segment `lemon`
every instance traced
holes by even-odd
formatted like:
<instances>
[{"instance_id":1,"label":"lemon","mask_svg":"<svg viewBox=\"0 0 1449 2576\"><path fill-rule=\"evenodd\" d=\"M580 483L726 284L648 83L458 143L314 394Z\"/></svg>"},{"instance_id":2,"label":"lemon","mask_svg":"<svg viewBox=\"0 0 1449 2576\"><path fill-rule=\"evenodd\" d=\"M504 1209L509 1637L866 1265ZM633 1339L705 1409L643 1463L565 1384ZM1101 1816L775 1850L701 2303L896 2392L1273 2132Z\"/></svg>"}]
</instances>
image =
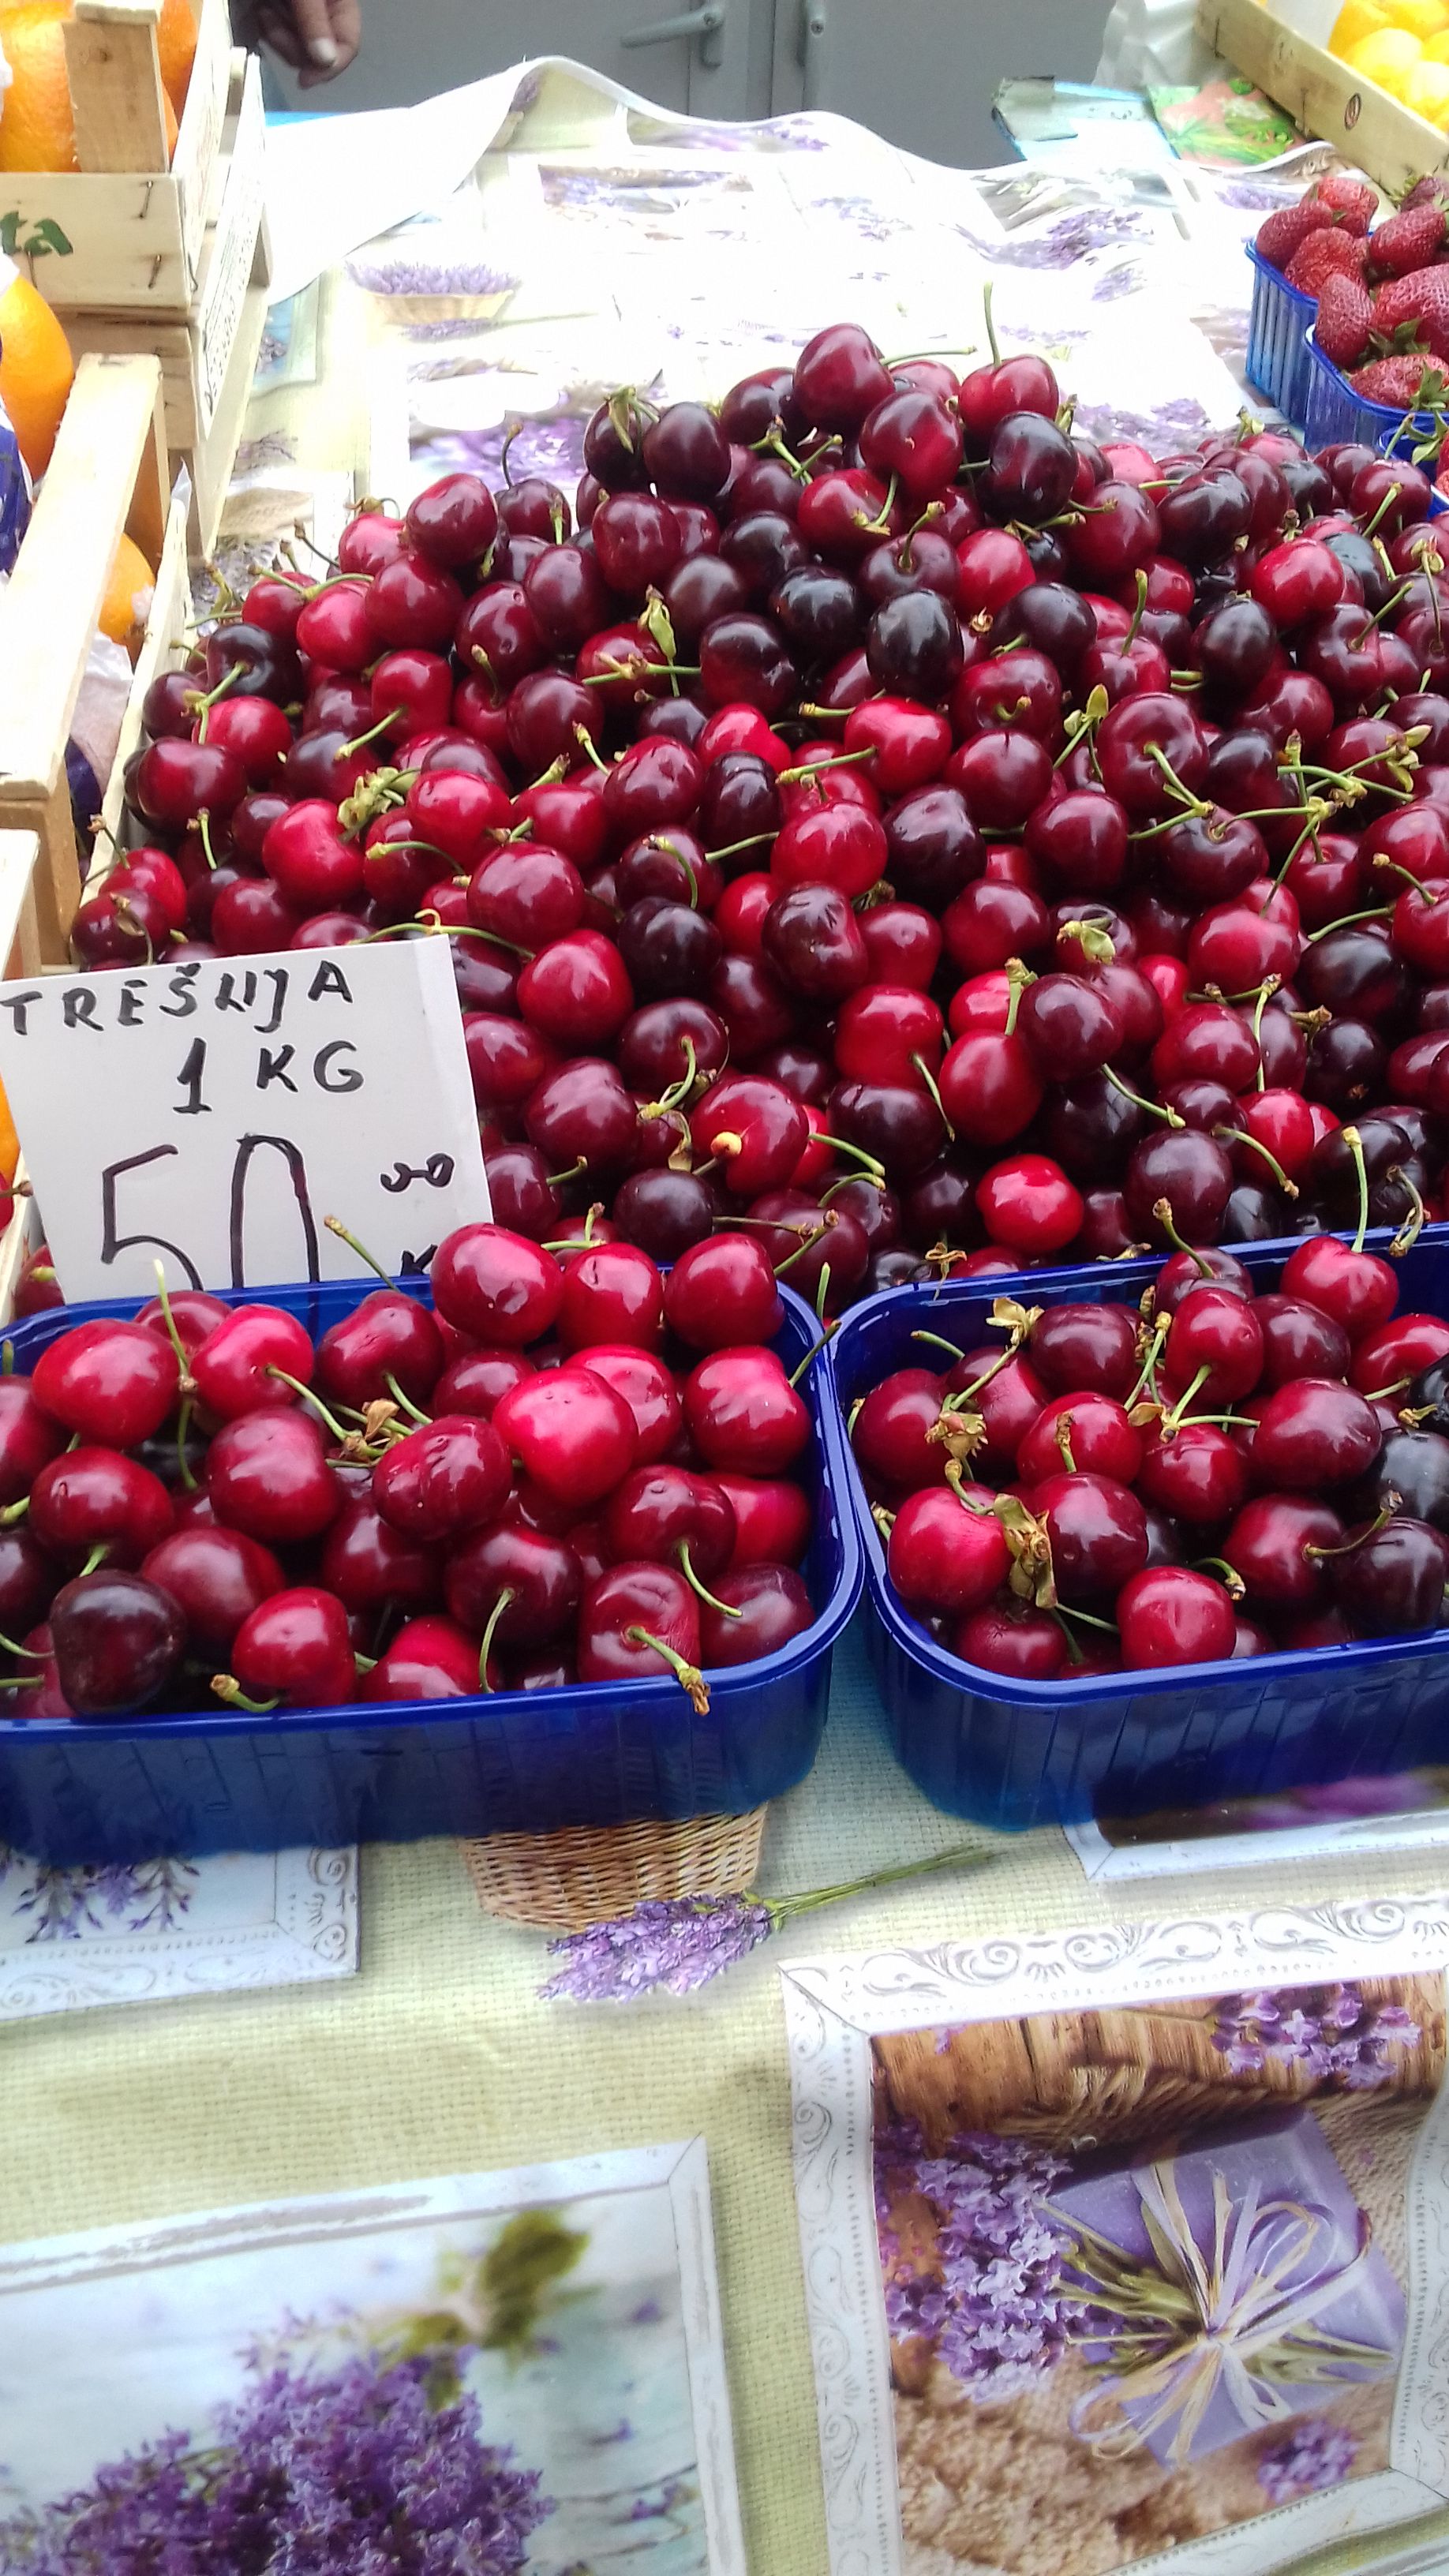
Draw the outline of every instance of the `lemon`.
<instances>
[{"instance_id":1,"label":"lemon","mask_svg":"<svg viewBox=\"0 0 1449 2576\"><path fill-rule=\"evenodd\" d=\"M1328 51L1340 59L1346 58L1351 47L1390 23L1386 8L1380 5L1380 0L1345 0L1328 41Z\"/></svg>"},{"instance_id":2,"label":"lemon","mask_svg":"<svg viewBox=\"0 0 1449 2576\"><path fill-rule=\"evenodd\" d=\"M1392 90L1397 78L1421 62L1423 49L1421 40L1405 29L1389 26L1368 35L1351 48L1346 58L1350 66L1371 81Z\"/></svg>"},{"instance_id":3,"label":"lemon","mask_svg":"<svg viewBox=\"0 0 1449 2576\"><path fill-rule=\"evenodd\" d=\"M1449 0L1382 0L1391 27L1405 30L1423 41L1443 31L1449 24Z\"/></svg>"}]
</instances>

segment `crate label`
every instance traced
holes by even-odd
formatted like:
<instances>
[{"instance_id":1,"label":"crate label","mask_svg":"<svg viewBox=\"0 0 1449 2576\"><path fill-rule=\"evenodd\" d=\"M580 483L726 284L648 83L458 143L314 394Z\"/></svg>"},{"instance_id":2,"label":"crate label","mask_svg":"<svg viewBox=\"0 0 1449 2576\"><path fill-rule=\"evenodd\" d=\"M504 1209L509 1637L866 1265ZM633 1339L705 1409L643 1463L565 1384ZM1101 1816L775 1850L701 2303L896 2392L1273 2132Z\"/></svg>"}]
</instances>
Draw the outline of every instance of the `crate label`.
<instances>
[{"instance_id":1,"label":"crate label","mask_svg":"<svg viewBox=\"0 0 1449 2576\"><path fill-rule=\"evenodd\" d=\"M49 254L65 257L73 256L73 244L59 224L49 217L28 219L17 208L0 215L0 250L9 258L25 258L31 261ZM22 225L29 226L22 234Z\"/></svg>"},{"instance_id":2,"label":"crate label","mask_svg":"<svg viewBox=\"0 0 1449 2576\"><path fill-rule=\"evenodd\" d=\"M201 960L116 973L0 982L0 1071L66 1301L154 1293L158 1260L170 1287L241 1287L358 1275L358 1258L324 1223L335 1215L392 1274L425 1265L441 1238L490 1210L449 941L428 936L403 943Z\"/></svg>"}]
</instances>

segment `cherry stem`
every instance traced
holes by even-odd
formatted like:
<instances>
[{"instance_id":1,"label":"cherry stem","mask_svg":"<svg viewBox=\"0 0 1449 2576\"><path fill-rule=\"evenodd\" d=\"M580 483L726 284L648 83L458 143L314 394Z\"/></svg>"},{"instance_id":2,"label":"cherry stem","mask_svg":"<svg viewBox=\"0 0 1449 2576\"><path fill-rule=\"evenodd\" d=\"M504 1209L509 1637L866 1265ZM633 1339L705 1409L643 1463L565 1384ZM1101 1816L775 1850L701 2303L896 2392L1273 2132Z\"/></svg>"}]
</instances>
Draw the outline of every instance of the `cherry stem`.
<instances>
[{"instance_id":1,"label":"cherry stem","mask_svg":"<svg viewBox=\"0 0 1449 2576\"><path fill-rule=\"evenodd\" d=\"M1305 944L1312 944L1340 929L1365 920L1390 918L1395 908L1393 904L1365 909L1340 918L1307 935Z\"/></svg>"},{"instance_id":2,"label":"cherry stem","mask_svg":"<svg viewBox=\"0 0 1449 2576\"><path fill-rule=\"evenodd\" d=\"M1123 1096L1149 1114L1164 1121L1172 1129L1182 1129L1187 1124L1182 1115L1169 1105L1156 1103L1135 1092L1108 1064L1100 1068L1109 1084Z\"/></svg>"},{"instance_id":3,"label":"cherry stem","mask_svg":"<svg viewBox=\"0 0 1449 2576\"><path fill-rule=\"evenodd\" d=\"M1367 1392L1364 1400L1371 1403L1387 1399L1412 1385L1412 1375L1406 1374L1384 1386Z\"/></svg>"},{"instance_id":4,"label":"cherry stem","mask_svg":"<svg viewBox=\"0 0 1449 2576\"><path fill-rule=\"evenodd\" d=\"M341 1445L356 1437L355 1433L347 1432L312 1389L286 1371L269 1363L263 1373L277 1379L291 1387L302 1401L311 1407Z\"/></svg>"},{"instance_id":5,"label":"cherry stem","mask_svg":"<svg viewBox=\"0 0 1449 2576\"><path fill-rule=\"evenodd\" d=\"M709 1707L709 1692L700 1669L690 1663L669 1644L641 1626L632 1625L623 1631L626 1642L647 1645L657 1653L671 1669L698 1714L706 1714Z\"/></svg>"},{"instance_id":6,"label":"cherry stem","mask_svg":"<svg viewBox=\"0 0 1449 2576\"><path fill-rule=\"evenodd\" d=\"M559 1173L547 1176L548 1186L553 1187L561 1186L581 1176L587 1169L587 1158L580 1158L574 1165Z\"/></svg>"},{"instance_id":7,"label":"cherry stem","mask_svg":"<svg viewBox=\"0 0 1449 2576\"><path fill-rule=\"evenodd\" d=\"M1246 1587L1240 1574L1223 1558L1216 1556L1206 1556L1193 1562L1197 1570L1210 1569L1220 1574L1231 1601L1238 1602L1245 1598Z\"/></svg>"},{"instance_id":8,"label":"cherry stem","mask_svg":"<svg viewBox=\"0 0 1449 2576\"><path fill-rule=\"evenodd\" d=\"M952 1353L957 1360L962 1359L965 1355L963 1347L955 1344L947 1339L934 1333L924 1330L914 1330L909 1337L914 1341L919 1341Z\"/></svg>"},{"instance_id":9,"label":"cherry stem","mask_svg":"<svg viewBox=\"0 0 1449 2576\"><path fill-rule=\"evenodd\" d=\"M1062 1616L1082 1623L1090 1627L1114 1636L1120 1633L1115 1623L1058 1601L1055 1607Z\"/></svg>"},{"instance_id":10,"label":"cherry stem","mask_svg":"<svg viewBox=\"0 0 1449 2576\"><path fill-rule=\"evenodd\" d=\"M1124 651L1136 640L1147 606L1149 586L1147 573L1139 566L1136 573L1136 583L1137 597L1135 610L1122 647Z\"/></svg>"},{"instance_id":11,"label":"cherry stem","mask_svg":"<svg viewBox=\"0 0 1449 2576\"><path fill-rule=\"evenodd\" d=\"M598 752L588 728L581 723L573 725L572 731L575 738L590 763L596 770L607 771L609 764L604 761Z\"/></svg>"},{"instance_id":12,"label":"cherry stem","mask_svg":"<svg viewBox=\"0 0 1449 2576\"><path fill-rule=\"evenodd\" d=\"M862 533L884 535L889 532L890 516L896 501L899 479L896 473L891 472L885 498L878 516L861 523Z\"/></svg>"},{"instance_id":13,"label":"cherry stem","mask_svg":"<svg viewBox=\"0 0 1449 2576\"><path fill-rule=\"evenodd\" d=\"M84 1579L97 1570L109 1555L109 1542L98 1542L89 1552L80 1570L79 1579Z\"/></svg>"},{"instance_id":14,"label":"cherry stem","mask_svg":"<svg viewBox=\"0 0 1449 2576\"><path fill-rule=\"evenodd\" d=\"M395 1404L418 1425L430 1426L434 1418L419 1407L406 1393L400 1385L395 1374L386 1373L385 1383Z\"/></svg>"},{"instance_id":15,"label":"cherry stem","mask_svg":"<svg viewBox=\"0 0 1449 2576\"><path fill-rule=\"evenodd\" d=\"M814 1142L829 1145L836 1153L842 1153L858 1162L867 1174L883 1187L886 1181L885 1167L879 1159L852 1142L825 1131L817 1131Z\"/></svg>"},{"instance_id":16,"label":"cherry stem","mask_svg":"<svg viewBox=\"0 0 1449 2576\"><path fill-rule=\"evenodd\" d=\"M1174 1248L1191 1259L1201 1278L1211 1281L1213 1275L1211 1265L1203 1256L1200 1250L1188 1244L1177 1230L1170 1200L1165 1196L1154 1203L1152 1213Z\"/></svg>"},{"instance_id":17,"label":"cherry stem","mask_svg":"<svg viewBox=\"0 0 1449 2576\"><path fill-rule=\"evenodd\" d=\"M1033 973L1020 958L1012 957L1006 961L1005 971L1009 987L1008 1010L1003 1034L1008 1037L1014 1036L1022 993L1036 979Z\"/></svg>"},{"instance_id":18,"label":"cherry stem","mask_svg":"<svg viewBox=\"0 0 1449 2576\"><path fill-rule=\"evenodd\" d=\"M945 1107L936 1079L921 1053L915 1050L911 1055L910 1062L919 1075L935 1106L949 1140L955 1143L957 1131ZM881 1166L881 1177L884 1181L884 1170Z\"/></svg>"},{"instance_id":19,"label":"cherry stem","mask_svg":"<svg viewBox=\"0 0 1449 2576\"><path fill-rule=\"evenodd\" d=\"M767 832L748 837L733 844L708 851L707 856L712 860L722 859L772 842L776 836Z\"/></svg>"},{"instance_id":20,"label":"cherry stem","mask_svg":"<svg viewBox=\"0 0 1449 2576\"><path fill-rule=\"evenodd\" d=\"M1212 1362L1205 1362L1200 1365L1191 1382L1169 1412L1163 1415L1160 1429L1165 1434L1175 1432L1187 1417L1187 1411L1197 1393L1211 1375Z\"/></svg>"},{"instance_id":21,"label":"cherry stem","mask_svg":"<svg viewBox=\"0 0 1449 2576\"><path fill-rule=\"evenodd\" d=\"M1390 485L1372 516L1365 524L1362 532L1365 538L1372 539L1384 515L1402 495L1403 486L1395 482Z\"/></svg>"},{"instance_id":22,"label":"cherry stem","mask_svg":"<svg viewBox=\"0 0 1449 2576\"><path fill-rule=\"evenodd\" d=\"M1317 1559L1339 1556L1353 1552L1378 1533L1401 1506L1402 1498L1396 1493L1390 1493L1381 1506L1374 1520L1342 1544L1331 1547L1305 1541L1301 1552L1305 1557Z\"/></svg>"},{"instance_id":23,"label":"cherry stem","mask_svg":"<svg viewBox=\"0 0 1449 2576\"><path fill-rule=\"evenodd\" d=\"M400 710L390 710L369 729L346 743L334 755L334 759L346 758L353 755L383 734L394 724Z\"/></svg>"},{"instance_id":24,"label":"cherry stem","mask_svg":"<svg viewBox=\"0 0 1449 2576\"><path fill-rule=\"evenodd\" d=\"M993 320L992 305L995 281L988 277L983 289L983 303L984 325L993 365L1001 365L1001 356Z\"/></svg>"},{"instance_id":25,"label":"cherry stem","mask_svg":"<svg viewBox=\"0 0 1449 2576\"><path fill-rule=\"evenodd\" d=\"M1356 1173L1359 1199L1359 1219L1352 1248L1356 1255L1362 1253L1369 1222L1369 1185L1361 1138L1357 1126L1347 1125L1340 1132L1340 1140L1350 1153Z\"/></svg>"},{"instance_id":26,"label":"cherry stem","mask_svg":"<svg viewBox=\"0 0 1449 2576\"><path fill-rule=\"evenodd\" d=\"M157 1294L166 1333L174 1352L184 1389L190 1385L190 1361L176 1326L167 1287L163 1265L159 1259L152 1264L157 1282Z\"/></svg>"},{"instance_id":27,"label":"cherry stem","mask_svg":"<svg viewBox=\"0 0 1449 2576\"><path fill-rule=\"evenodd\" d=\"M742 1608L726 1604L707 1588L699 1576L692 1562L689 1539L682 1538L678 1541L676 1551L684 1578L700 1599L721 1614L739 1620L744 1614Z\"/></svg>"},{"instance_id":28,"label":"cherry stem","mask_svg":"<svg viewBox=\"0 0 1449 2576\"><path fill-rule=\"evenodd\" d=\"M1389 1166L1388 1178L1398 1180L1411 1199L1410 1213L1390 1242L1388 1249L1391 1257L1400 1259L1411 1249L1427 1219L1427 1211L1421 1194L1409 1173L1402 1164Z\"/></svg>"},{"instance_id":29,"label":"cherry stem","mask_svg":"<svg viewBox=\"0 0 1449 2576\"><path fill-rule=\"evenodd\" d=\"M839 767L858 764L876 757L876 746L872 745L863 750L835 755L827 759L786 769L777 773L776 784L791 784L803 781L811 781Z\"/></svg>"},{"instance_id":30,"label":"cherry stem","mask_svg":"<svg viewBox=\"0 0 1449 2576\"><path fill-rule=\"evenodd\" d=\"M1148 756L1160 770L1172 790L1182 801L1185 806L1199 811L1201 807L1201 800L1185 787L1160 745L1150 743L1144 746Z\"/></svg>"},{"instance_id":31,"label":"cherry stem","mask_svg":"<svg viewBox=\"0 0 1449 2576\"><path fill-rule=\"evenodd\" d=\"M799 1239L794 1248L778 1262L772 1265L777 1277L782 1275L821 1241L827 1230L828 1220L812 1227L786 1227L781 1229L798 1233Z\"/></svg>"},{"instance_id":32,"label":"cherry stem","mask_svg":"<svg viewBox=\"0 0 1449 2576\"><path fill-rule=\"evenodd\" d=\"M188 1394L179 1408L175 1436L178 1470L182 1484L189 1493L198 1490L198 1481L190 1465L186 1452L186 1441L193 1415L192 1401Z\"/></svg>"},{"instance_id":33,"label":"cherry stem","mask_svg":"<svg viewBox=\"0 0 1449 2576\"><path fill-rule=\"evenodd\" d=\"M493 1604L481 1638L479 1654L479 1686L481 1692L492 1696L494 1685L488 1680L487 1667L492 1641L499 1621L516 1596L515 1587L503 1587Z\"/></svg>"},{"instance_id":34,"label":"cherry stem","mask_svg":"<svg viewBox=\"0 0 1449 2576\"><path fill-rule=\"evenodd\" d=\"M246 1695L231 1674L213 1675L210 1686L214 1694L229 1707L260 1715L272 1713L282 1704L280 1695L264 1702L255 1701Z\"/></svg>"},{"instance_id":35,"label":"cherry stem","mask_svg":"<svg viewBox=\"0 0 1449 2576\"><path fill-rule=\"evenodd\" d=\"M653 1120L669 1114L680 1108L693 1089L698 1076L697 1056L693 1038L686 1034L683 1040L686 1059L686 1070L674 1083L666 1087L657 1100L644 1106L639 1113L642 1120Z\"/></svg>"},{"instance_id":36,"label":"cherry stem","mask_svg":"<svg viewBox=\"0 0 1449 2576\"><path fill-rule=\"evenodd\" d=\"M788 1384L796 1388L816 1359L840 1328L840 1318L831 1321L819 1338L813 1343L797 1366L790 1374Z\"/></svg>"},{"instance_id":37,"label":"cherry stem","mask_svg":"<svg viewBox=\"0 0 1449 2576\"><path fill-rule=\"evenodd\" d=\"M831 1266L828 1261L823 1264L818 1278L814 1303L817 1320L823 1323L825 1319L825 1309L828 1298L831 1279Z\"/></svg>"},{"instance_id":38,"label":"cherry stem","mask_svg":"<svg viewBox=\"0 0 1449 2576\"><path fill-rule=\"evenodd\" d=\"M214 870L217 864L217 860L211 845L209 812L204 808L198 811L196 818L197 828L208 870Z\"/></svg>"},{"instance_id":39,"label":"cherry stem","mask_svg":"<svg viewBox=\"0 0 1449 2576\"><path fill-rule=\"evenodd\" d=\"M385 1285L392 1286L396 1283L376 1258L343 1224L336 1216L328 1214L324 1219L325 1228L345 1243Z\"/></svg>"},{"instance_id":40,"label":"cherry stem","mask_svg":"<svg viewBox=\"0 0 1449 2576\"><path fill-rule=\"evenodd\" d=\"M1072 1475L1077 1472L1076 1463L1071 1444L1072 1417L1068 1414L1062 1414L1057 1419L1053 1435L1067 1472Z\"/></svg>"},{"instance_id":41,"label":"cherry stem","mask_svg":"<svg viewBox=\"0 0 1449 2576\"><path fill-rule=\"evenodd\" d=\"M602 1241L593 1232L595 1221L603 1215L604 1203L599 1201L591 1204L586 1214L583 1234L544 1242L540 1248L557 1254L574 1253L593 1248Z\"/></svg>"},{"instance_id":42,"label":"cherry stem","mask_svg":"<svg viewBox=\"0 0 1449 2576\"><path fill-rule=\"evenodd\" d=\"M32 1649L11 1639L8 1635L0 1631L0 1648L14 1656L42 1661L46 1658L42 1650Z\"/></svg>"},{"instance_id":43,"label":"cherry stem","mask_svg":"<svg viewBox=\"0 0 1449 2576\"><path fill-rule=\"evenodd\" d=\"M1263 1142L1248 1132L1218 1126L1212 1132L1216 1139L1225 1144L1237 1144L1249 1147L1263 1158L1273 1173L1284 1195L1294 1201L1299 1195L1297 1186L1288 1176L1280 1161Z\"/></svg>"},{"instance_id":44,"label":"cherry stem","mask_svg":"<svg viewBox=\"0 0 1449 2576\"><path fill-rule=\"evenodd\" d=\"M27 1495L0 1510L0 1527L7 1527L12 1525L30 1510L30 1497Z\"/></svg>"}]
</instances>

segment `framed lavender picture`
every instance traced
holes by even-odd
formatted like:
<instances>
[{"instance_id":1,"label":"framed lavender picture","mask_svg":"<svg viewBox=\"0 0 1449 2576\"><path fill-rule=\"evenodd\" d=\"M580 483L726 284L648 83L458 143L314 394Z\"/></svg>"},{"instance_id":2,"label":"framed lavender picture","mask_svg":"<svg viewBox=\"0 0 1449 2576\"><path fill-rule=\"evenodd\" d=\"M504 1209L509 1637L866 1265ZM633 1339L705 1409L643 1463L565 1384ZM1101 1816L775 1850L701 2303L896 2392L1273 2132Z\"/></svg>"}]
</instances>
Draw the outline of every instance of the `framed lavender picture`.
<instances>
[{"instance_id":1,"label":"framed lavender picture","mask_svg":"<svg viewBox=\"0 0 1449 2576\"><path fill-rule=\"evenodd\" d=\"M1382 2534L1386 2554L1449 2504L1449 2411L1442 2396L1449 2335L1449 2121L1445 2045L1449 1896L1155 1921L789 1963L782 1971L792 2071L797 2196L820 2420L833 2576L1270 2576L1351 2535Z\"/></svg>"},{"instance_id":2,"label":"framed lavender picture","mask_svg":"<svg viewBox=\"0 0 1449 2576\"><path fill-rule=\"evenodd\" d=\"M407 2570L439 2576L744 2576L704 2144L700 2141L250 2207L0 2248L0 2569L4 2576L158 2576L161 2569L250 2576L263 2569Z\"/></svg>"}]
</instances>

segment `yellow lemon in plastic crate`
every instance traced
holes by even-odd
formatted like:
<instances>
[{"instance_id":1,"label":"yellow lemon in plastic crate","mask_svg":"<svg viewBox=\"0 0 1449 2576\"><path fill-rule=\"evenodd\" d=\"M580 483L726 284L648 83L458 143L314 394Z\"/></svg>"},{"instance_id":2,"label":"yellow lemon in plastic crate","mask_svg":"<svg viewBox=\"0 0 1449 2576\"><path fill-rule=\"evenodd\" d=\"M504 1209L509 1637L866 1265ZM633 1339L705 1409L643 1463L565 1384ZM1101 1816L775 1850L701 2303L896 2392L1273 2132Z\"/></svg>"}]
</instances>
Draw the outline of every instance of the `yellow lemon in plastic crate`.
<instances>
[{"instance_id":1,"label":"yellow lemon in plastic crate","mask_svg":"<svg viewBox=\"0 0 1449 2576\"><path fill-rule=\"evenodd\" d=\"M1377 0L1345 0L1328 41L1328 49L1336 58L1345 59L1352 47L1369 35L1387 26L1390 22L1386 8Z\"/></svg>"},{"instance_id":2,"label":"yellow lemon in plastic crate","mask_svg":"<svg viewBox=\"0 0 1449 2576\"><path fill-rule=\"evenodd\" d=\"M1369 80L1395 94L1401 77L1421 61L1423 52L1422 41L1404 29L1387 27L1371 34L1353 46L1346 57L1349 65Z\"/></svg>"},{"instance_id":3,"label":"yellow lemon in plastic crate","mask_svg":"<svg viewBox=\"0 0 1449 2576\"><path fill-rule=\"evenodd\" d=\"M1449 115L1449 62L1425 60L1405 76L1401 93L1404 105L1431 123L1441 126Z\"/></svg>"},{"instance_id":4,"label":"yellow lemon in plastic crate","mask_svg":"<svg viewBox=\"0 0 1449 2576\"><path fill-rule=\"evenodd\" d=\"M1449 27L1449 0L1382 0L1391 26L1408 32L1424 42Z\"/></svg>"},{"instance_id":5,"label":"yellow lemon in plastic crate","mask_svg":"<svg viewBox=\"0 0 1449 2576\"><path fill-rule=\"evenodd\" d=\"M1424 62L1432 64L1449 64L1449 28L1446 31L1429 39L1424 48Z\"/></svg>"}]
</instances>

